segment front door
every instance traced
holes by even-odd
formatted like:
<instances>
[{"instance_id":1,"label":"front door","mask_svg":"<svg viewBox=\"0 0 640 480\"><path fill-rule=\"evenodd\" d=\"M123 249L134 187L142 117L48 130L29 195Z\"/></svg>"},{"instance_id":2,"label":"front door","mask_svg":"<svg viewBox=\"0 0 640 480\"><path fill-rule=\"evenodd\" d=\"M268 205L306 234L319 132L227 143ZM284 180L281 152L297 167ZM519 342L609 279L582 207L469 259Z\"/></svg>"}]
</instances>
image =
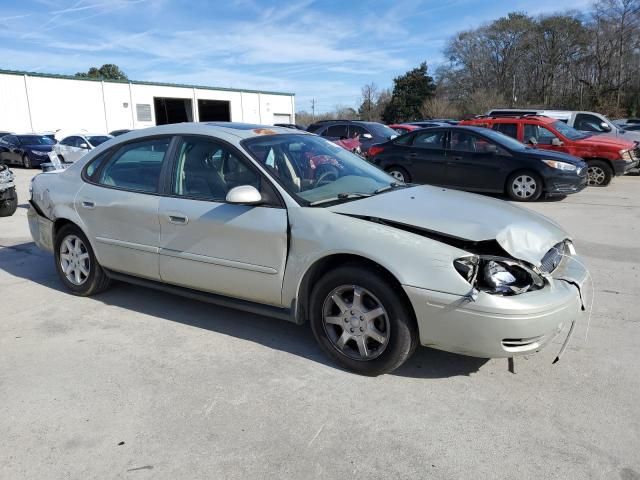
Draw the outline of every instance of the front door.
<instances>
[{"instance_id":1,"label":"front door","mask_svg":"<svg viewBox=\"0 0 640 480\"><path fill-rule=\"evenodd\" d=\"M172 137L162 137L157 139L127 143L106 160L101 161L101 155L94 161L104 163L93 172L90 183L85 183L76 196L75 206L85 226L84 231L89 236L101 265L109 269L159 281L158 255L160 236L160 227L158 217L160 176L165 155Z\"/></svg>"},{"instance_id":2,"label":"front door","mask_svg":"<svg viewBox=\"0 0 640 480\"><path fill-rule=\"evenodd\" d=\"M555 133L541 125L526 123L524 126L524 143L534 146L536 148L561 152L567 153L567 148L563 145L561 140Z\"/></svg>"},{"instance_id":3,"label":"front door","mask_svg":"<svg viewBox=\"0 0 640 480\"><path fill-rule=\"evenodd\" d=\"M486 191L503 191L505 181L503 169L504 162L508 153L494 143L485 138L470 132L462 130L454 130L451 134L447 156L447 179L446 184L452 187L464 189Z\"/></svg>"},{"instance_id":4,"label":"front door","mask_svg":"<svg viewBox=\"0 0 640 480\"><path fill-rule=\"evenodd\" d=\"M275 195L268 193L269 184L251 164L231 147L204 137L184 137L178 147L172 177L170 195L160 199L160 274L163 281L173 284L262 303L281 306L281 292L287 248L287 212L275 200ZM225 198L230 189L242 185L252 185L260 190L267 203L259 206L242 205L226 203Z\"/></svg>"}]
</instances>

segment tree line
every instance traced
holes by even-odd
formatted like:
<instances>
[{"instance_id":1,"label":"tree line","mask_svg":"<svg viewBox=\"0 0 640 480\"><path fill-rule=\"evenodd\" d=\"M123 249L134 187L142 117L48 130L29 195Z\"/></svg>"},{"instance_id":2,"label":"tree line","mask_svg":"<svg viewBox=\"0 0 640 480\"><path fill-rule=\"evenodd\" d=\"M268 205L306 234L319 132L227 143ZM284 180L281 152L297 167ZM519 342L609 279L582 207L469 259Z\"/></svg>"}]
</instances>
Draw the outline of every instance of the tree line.
<instances>
[{"instance_id":1,"label":"tree line","mask_svg":"<svg viewBox=\"0 0 640 480\"><path fill-rule=\"evenodd\" d=\"M455 118L484 113L492 107L528 107L594 110L613 117L640 116L640 0L597 0L588 11L580 12L570 11L563 13L533 17L522 12L514 12L479 27L459 32L449 39L444 50L447 63L438 67L432 77L428 73L426 63L394 79L393 89L380 89L374 84L364 85L359 108L351 112L355 118L389 123L427 118Z\"/></svg>"}]
</instances>

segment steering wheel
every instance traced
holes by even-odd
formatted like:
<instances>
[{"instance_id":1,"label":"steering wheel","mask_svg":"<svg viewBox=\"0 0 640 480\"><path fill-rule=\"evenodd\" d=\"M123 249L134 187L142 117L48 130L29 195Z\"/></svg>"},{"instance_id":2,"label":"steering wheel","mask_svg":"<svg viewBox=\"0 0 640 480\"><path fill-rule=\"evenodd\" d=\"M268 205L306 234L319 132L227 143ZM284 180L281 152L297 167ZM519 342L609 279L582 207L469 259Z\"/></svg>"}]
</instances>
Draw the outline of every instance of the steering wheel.
<instances>
[{"instance_id":1,"label":"steering wheel","mask_svg":"<svg viewBox=\"0 0 640 480\"><path fill-rule=\"evenodd\" d=\"M330 166L324 166L323 172L319 174L315 180L314 185L314 189L321 186L332 182L338 179L339 173L336 167Z\"/></svg>"}]
</instances>

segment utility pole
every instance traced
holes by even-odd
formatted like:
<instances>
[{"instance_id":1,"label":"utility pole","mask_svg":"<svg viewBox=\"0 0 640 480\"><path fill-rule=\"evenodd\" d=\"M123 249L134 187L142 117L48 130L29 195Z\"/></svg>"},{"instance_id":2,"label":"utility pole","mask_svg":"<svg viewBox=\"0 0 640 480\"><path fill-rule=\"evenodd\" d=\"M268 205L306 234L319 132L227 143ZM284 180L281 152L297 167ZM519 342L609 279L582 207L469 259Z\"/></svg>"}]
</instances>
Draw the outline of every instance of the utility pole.
<instances>
[{"instance_id":1,"label":"utility pole","mask_svg":"<svg viewBox=\"0 0 640 480\"><path fill-rule=\"evenodd\" d=\"M312 119L315 123L315 108L316 100L314 99L311 100L312 115Z\"/></svg>"}]
</instances>

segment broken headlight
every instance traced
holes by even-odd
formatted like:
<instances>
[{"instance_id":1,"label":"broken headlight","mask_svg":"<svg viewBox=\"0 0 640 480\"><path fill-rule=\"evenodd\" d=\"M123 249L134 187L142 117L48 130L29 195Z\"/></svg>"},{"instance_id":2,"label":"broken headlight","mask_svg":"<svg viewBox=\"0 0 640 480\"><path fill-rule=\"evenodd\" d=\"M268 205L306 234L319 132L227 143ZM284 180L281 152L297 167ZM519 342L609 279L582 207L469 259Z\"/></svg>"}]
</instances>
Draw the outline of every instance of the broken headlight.
<instances>
[{"instance_id":1,"label":"broken headlight","mask_svg":"<svg viewBox=\"0 0 640 480\"><path fill-rule=\"evenodd\" d=\"M487 256L471 256L459 258L454 261L454 266L460 275L475 289L493 294L510 295L515 295L542 288L544 284L544 278L523 262L501 257Z\"/></svg>"}]
</instances>

